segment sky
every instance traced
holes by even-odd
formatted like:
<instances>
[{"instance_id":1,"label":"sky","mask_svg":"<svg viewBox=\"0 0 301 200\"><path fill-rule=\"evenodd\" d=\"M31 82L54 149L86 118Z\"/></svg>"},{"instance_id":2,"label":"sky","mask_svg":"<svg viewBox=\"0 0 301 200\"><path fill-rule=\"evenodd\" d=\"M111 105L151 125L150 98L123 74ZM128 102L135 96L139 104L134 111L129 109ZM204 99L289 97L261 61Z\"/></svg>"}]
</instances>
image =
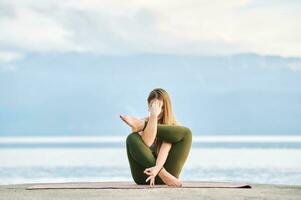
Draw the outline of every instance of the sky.
<instances>
[{"instance_id":1,"label":"sky","mask_svg":"<svg viewBox=\"0 0 301 200\"><path fill-rule=\"evenodd\" d=\"M18 1L0 0L0 135L32 135L125 134L130 130L116 118L120 113L141 116L146 116L146 98L151 89L158 87L165 88L173 98L175 112L179 119L197 134L301 134L301 46L301 1L218 0L178 1L115 1L69 0L61 1L27 0Z\"/></svg>"},{"instance_id":2,"label":"sky","mask_svg":"<svg viewBox=\"0 0 301 200\"><path fill-rule=\"evenodd\" d=\"M296 0L287 1L275 0L266 1L254 0L191 0L183 1L177 0L172 2L163 0L146 1L86 0L68 0L62 1L28 0L16 1L0 0L0 25L1 29L0 36L0 61L11 61L24 58L28 52L90 52L102 54L133 54L140 53L216 55L243 53L251 53L297 57L301 57L301 27L300 23L301 13L301 2Z\"/></svg>"}]
</instances>

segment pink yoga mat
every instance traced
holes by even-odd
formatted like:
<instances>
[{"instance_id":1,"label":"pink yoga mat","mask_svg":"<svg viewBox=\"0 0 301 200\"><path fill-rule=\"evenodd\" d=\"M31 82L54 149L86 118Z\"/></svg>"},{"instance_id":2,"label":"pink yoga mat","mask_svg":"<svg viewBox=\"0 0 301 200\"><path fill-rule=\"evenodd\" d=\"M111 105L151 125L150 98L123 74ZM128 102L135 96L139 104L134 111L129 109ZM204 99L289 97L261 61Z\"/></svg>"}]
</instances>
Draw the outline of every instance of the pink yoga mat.
<instances>
[{"instance_id":1,"label":"pink yoga mat","mask_svg":"<svg viewBox=\"0 0 301 200\"><path fill-rule=\"evenodd\" d=\"M138 185L134 182L130 181L116 181L114 182L75 182L53 183L45 183L37 184L27 187L26 189L30 190L39 189L143 189L150 188L150 185ZM182 181L182 187L180 188L251 188L251 186L247 184L243 183L223 182L201 181ZM155 186L151 188L173 188L172 186L162 185L155 185Z\"/></svg>"}]
</instances>

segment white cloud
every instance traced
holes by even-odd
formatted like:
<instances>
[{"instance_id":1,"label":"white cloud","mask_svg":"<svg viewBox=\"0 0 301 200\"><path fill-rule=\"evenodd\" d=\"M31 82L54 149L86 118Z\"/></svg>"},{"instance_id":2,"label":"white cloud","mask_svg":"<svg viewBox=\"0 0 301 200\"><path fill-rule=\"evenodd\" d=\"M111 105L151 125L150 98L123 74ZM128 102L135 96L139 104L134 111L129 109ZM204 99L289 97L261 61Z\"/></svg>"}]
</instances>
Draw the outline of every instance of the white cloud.
<instances>
[{"instance_id":1,"label":"white cloud","mask_svg":"<svg viewBox=\"0 0 301 200\"><path fill-rule=\"evenodd\" d=\"M262 54L271 54L285 56L301 56L301 22L299 24L301 3L297 1L279 1L275 0L266 2L258 0L191 0L183 1L179 0L171 1L158 0L148 1L132 1L110 0L106 1L96 0L75 0L55 1L29 0L17 1L1 0L2 4L12 12L0 15L0 46L23 49L31 51L57 51L61 52L80 51L91 51L97 53L111 54L118 53L145 53L190 54L229 54L247 52Z\"/></svg>"},{"instance_id":2,"label":"white cloud","mask_svg":"<svg viewBox=\"0 0 301 200\"><path fill-rule=\"evenodd\" d=\"M33 11L29 9L21 8L16 7L16 12L14 17L2 17L0 20L0 25L1 29L0 34L0 44L3 46L7 46L17 48L25 49L35 51L48 51L52 50L59 51L64 51L75 50L79 49L76 44L69 40L70 36L74 33L65 29L60 23L58 19L54 19L50 16L45 16L42 14Z\"/></svg>"},{"instance_id":3,"label":"white cloud","mask_svg":"<svg viewBox=\"0 0 301 200\"><path fill-rule=\"evenodd\" d=\"M0 51L0 62L9 62L18 60L24 57L23 56L23 55L19 53L13 52L4 51Z\"/></svg>"}]
</instances>

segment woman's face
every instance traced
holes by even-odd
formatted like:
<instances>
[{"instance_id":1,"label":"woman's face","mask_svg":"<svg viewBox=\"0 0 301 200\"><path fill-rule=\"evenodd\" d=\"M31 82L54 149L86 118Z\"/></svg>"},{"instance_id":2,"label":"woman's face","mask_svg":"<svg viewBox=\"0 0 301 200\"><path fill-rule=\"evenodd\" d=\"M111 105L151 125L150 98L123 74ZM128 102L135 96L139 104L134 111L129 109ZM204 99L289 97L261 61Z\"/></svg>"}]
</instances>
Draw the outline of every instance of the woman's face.
<instances>
[{"instance_id":1,"label":"woman's face","mask_svg":"<svg viewBox=\"0 0 301 200\"><path fill-rule=\"evenodd\" d=\"M158 114L158 119L160 119L162 117L163 113L163 100L159 100L161 99L157 100L162 104L161 109L161 111L159 115ZM152 99L148 105L148 108L150 108L151 104L156 100L158 99Z\"/></svg>"}]
</instances>

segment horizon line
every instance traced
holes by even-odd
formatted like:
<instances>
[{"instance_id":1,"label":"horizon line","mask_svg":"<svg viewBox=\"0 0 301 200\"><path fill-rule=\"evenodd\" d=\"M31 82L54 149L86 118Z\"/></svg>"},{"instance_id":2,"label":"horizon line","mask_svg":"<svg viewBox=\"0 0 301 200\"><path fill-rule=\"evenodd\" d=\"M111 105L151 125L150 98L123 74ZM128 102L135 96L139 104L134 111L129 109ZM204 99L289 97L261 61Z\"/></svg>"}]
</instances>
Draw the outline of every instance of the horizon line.
<instances>
[{"instance_id":1,"label":"horizon line","mask_svg":"<svg viewBox=\"0 0 301 200\"><path fill-rule=\"evenodd\" d=\"M17 143L31 143L29 144L38 143L104 143L108 142L119 143L126 140L127 135L118 135L114 136L0 136L0 144ZM219 136L221 135L209 136L203 136L197 135L193 137L192 142L204 143L213 142L233 143L238 142L276 142L280 143L287 142L301 142L301 136L291 135L282 135L278 136L264 135L259 136L249 135L240 136L232 135L227 135Z\"/></svg>"}]
</instances>

